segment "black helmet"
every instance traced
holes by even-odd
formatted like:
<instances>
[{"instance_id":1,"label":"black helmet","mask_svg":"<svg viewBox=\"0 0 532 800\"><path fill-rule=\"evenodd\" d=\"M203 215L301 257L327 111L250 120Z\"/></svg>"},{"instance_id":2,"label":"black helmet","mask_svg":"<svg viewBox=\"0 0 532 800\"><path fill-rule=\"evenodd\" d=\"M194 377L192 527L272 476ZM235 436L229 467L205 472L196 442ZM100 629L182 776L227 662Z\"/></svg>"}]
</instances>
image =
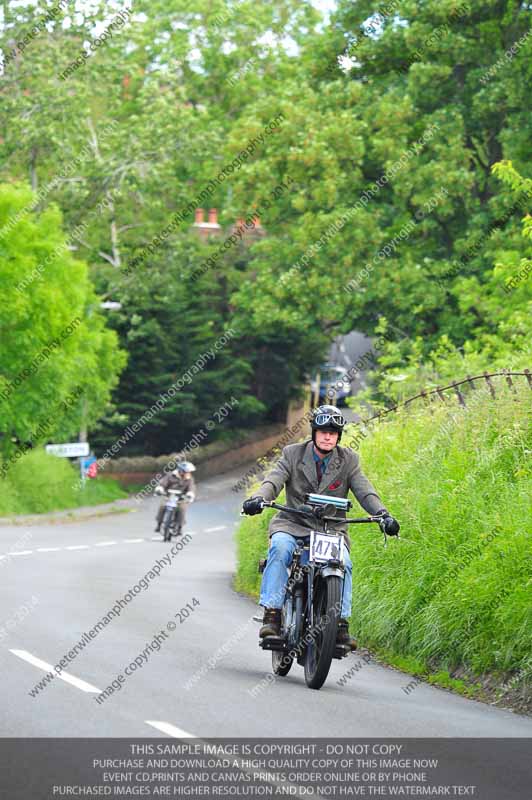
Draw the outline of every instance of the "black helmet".
<instances>
[{"instance_id":1,"label":"black helmet","mask_svg":"<svg viewBox=\"0 0 532 800\"><path fill-rule=\"evenodd\" d=\"M338 433L338 443L340 442L343 429L347 421L337 407L330 405L323 405L316 408L313 413L311 422L312 434L312 439L315 444L315 432L318 430Z\"/></svg>"}]
</instances>

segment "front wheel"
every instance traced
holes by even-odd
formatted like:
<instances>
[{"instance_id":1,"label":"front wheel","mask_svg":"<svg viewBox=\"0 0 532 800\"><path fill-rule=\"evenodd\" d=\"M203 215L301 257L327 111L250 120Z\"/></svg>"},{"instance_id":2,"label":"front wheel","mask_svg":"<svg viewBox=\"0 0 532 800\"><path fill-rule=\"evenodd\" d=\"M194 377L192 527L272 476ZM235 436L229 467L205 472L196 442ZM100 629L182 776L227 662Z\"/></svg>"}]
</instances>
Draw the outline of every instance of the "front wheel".
<instances>
[{"instance_id":1,"label":"front wheel","mask_svg":"<svg viewBox=\"0 0 532 800\"><path fill-rule=\"evenodd\" d=\"M320 578L317 584L313 599L313 626L307 629L305 638L309 639L307 645L304 670L306 683L309 688L320 689L328 675L335 650L338 621L340 614L340 606L342 591L342 579L337 576L330 576L326 578Z\"/></svg>"},{"instance_id":2,"label":"front wheel","mask_svg":"<svg viewBox=\"0 0 532 800\"><path fill-rule=\"evenodd\" d=\"M272 670L275 675L283 677L287 675L291 668L293 661L293 656L290 652L286 653L279 651L272 651ZM283 605L281 613L281 629L288 641L287 631L292 621L292 603L289 601Z\"/></svg>"},{"instance_id":3,"label":"front wheel","mask_svg":"<svg viewBox=\"0 0 532 800\"><path fill-rule=\"evenodd\" d=\"M164 541L167 542L171 540L172 511L166 508L165 513L163 520Z\"/></svg>"}]
</instances>

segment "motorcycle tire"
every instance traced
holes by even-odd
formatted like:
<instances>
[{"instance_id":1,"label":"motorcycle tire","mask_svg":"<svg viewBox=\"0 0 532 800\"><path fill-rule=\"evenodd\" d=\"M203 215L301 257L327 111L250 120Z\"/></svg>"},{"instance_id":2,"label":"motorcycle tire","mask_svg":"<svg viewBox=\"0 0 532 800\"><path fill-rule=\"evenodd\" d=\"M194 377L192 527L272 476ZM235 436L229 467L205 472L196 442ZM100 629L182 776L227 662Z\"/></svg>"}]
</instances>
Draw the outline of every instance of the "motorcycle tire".
<instances>
[{"instance_id":1,"label":"motorcycle tire","mask_svg":"<svg viewBox=\"0 0 532 800\"><path fill-rule=\"evenodd\" d=\"M275 675L283 677L287 675L291 668L293 661L293 656L288 653L284 653L280 651L272 651L272 670ZM285 602L281 614L281 630L285 632L286 636L287 626L287 621L286 619L288 606L292 605Z\"/></svg>"},{"instance_id":2,"label":"motorcycle tire","mask_svg":"<svg viewBox=\"0 0 532 800\"><path fill-rule=\"evenodd\" d=\"M337 576L330 576L325 579L321 578L318 583L313 598L313 630L307 629L310 640L307 645L304 668L305 674L305 681L308 687L314 689L320 689L327 678L335 651L338 622L340 615L340 604L342 593L342 579Z\"/></svg>"},{"instance_id":3,"label":"motorcycle tire","mask_svg":"<svg viewBox=\"0 0 532 800\"><path fill-rule=\"evenodd\" d=\"M163 540L168 543L171 539L171 512L165 510L165 515L164 515L162 527L163 527Z\"/></svg>"}]
</instances>

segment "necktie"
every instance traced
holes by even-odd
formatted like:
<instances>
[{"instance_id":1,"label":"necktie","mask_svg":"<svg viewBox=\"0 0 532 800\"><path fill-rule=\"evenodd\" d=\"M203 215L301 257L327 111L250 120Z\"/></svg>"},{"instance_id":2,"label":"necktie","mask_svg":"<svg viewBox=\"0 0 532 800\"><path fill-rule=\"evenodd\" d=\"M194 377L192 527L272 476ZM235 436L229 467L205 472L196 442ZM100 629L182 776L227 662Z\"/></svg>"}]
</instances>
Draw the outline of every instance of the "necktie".
<instances>
[{"instance_id":1,"label":"necktie","mask_svg":"<svg viewBox=\"0 0 532 800\"><path fill-rule=\"evenodd\" d=\"M316 460L316 469L318 484L318 486L321 481L322 477L322 461L318 460L317 462Z\"/></svg>"}]
</instances>

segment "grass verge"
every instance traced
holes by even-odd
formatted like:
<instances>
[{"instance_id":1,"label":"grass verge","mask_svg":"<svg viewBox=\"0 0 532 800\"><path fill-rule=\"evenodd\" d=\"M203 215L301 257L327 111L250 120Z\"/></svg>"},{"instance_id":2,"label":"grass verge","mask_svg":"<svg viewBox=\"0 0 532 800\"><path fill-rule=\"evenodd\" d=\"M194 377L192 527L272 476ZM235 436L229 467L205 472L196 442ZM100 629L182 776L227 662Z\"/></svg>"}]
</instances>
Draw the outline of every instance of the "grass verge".
<instances>
[{"instance_id":1,"label":"grass verge","mask_svg":"<svg viewBox=\"0 0 532 800\"><path fill-rule=\"evenodd\" d=\"M109 502L128 496L113 479L88 479L81 490L78 485L79 473L66 459L47 454L43 449L37 449L28 453L11 467L5 478L0 483L0 515L43 513L85 506L91 506Z\"/></svg>"},{"instance_id":2,"label":"grass verge","mask_svg":"<svg viewBox=\"0 0 532 800\"><path fill-rule=\"evenodd\" d=\"M530 707L530 679L532 668L532 394L526 386L493 400L483 389L471 394L465 410L453 403L396 414L371 428L360 442L361 463L389 509L402 522L401 539L384 546L379 531L359 526L352 536L353 582L352 628L363 645L392 659L414 660L418 670L433 682L451 689L489 685L504 700L510 697L507 686L519 694L522 710ZM257 597L261 579L255 566L267 548L267 524L270 514L244 519L237 533L238 553L237 589ZM349 445L358 431L351 425L341 443Z\"/></svg>"}]
</instances>

